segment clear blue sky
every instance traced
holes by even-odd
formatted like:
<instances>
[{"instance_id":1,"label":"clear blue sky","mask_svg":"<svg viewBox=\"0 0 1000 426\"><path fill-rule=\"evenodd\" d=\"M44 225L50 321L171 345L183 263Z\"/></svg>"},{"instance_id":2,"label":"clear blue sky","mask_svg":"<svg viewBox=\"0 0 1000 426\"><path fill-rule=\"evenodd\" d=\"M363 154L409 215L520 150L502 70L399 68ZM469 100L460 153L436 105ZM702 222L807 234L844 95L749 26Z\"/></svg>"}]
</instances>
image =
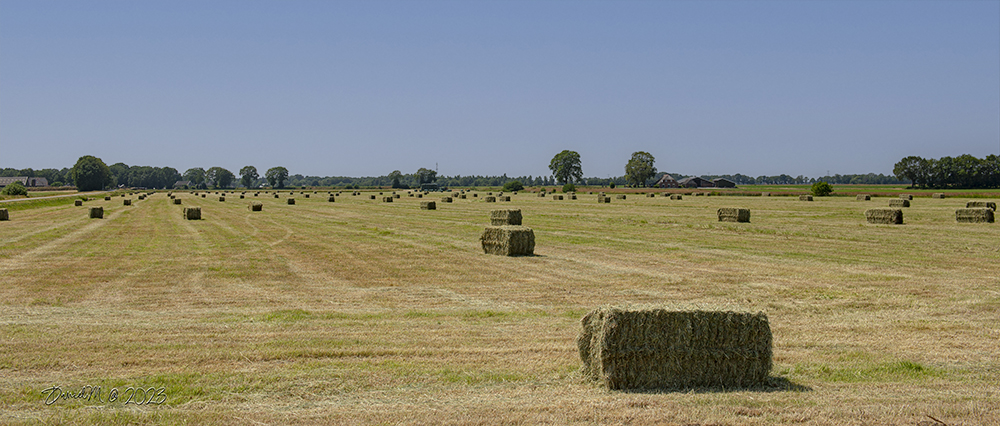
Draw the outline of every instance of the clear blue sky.
<instances>
[{"instance_id":1,"label":"clear blue sky","mask_svg":"<svg viewBox=\"0 0 1000 426\"><path fill-rule=\"evenodd\" d=\"M293 174L367 176L435 167L444 175L547 175L550 158L565 148L581 153L584 176L618 176L634 150L653 153L659 170L686 174L807 175L890 172L894 163L908 154L929 157L1000 154L1000 1L339 1L1 1L0 6L0 167L69 168L80 155L95 155L110 163L186 168L221 166L235 172L247 164L262 170L281 164Z\"/></svg>"}]
</instances>

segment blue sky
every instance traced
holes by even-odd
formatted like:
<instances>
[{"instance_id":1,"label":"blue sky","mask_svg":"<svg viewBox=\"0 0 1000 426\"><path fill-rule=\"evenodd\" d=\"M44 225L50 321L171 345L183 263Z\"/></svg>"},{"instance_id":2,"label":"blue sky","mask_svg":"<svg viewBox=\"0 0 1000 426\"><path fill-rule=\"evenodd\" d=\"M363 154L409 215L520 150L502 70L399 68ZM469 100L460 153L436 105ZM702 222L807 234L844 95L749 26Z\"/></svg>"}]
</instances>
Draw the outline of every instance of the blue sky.
<instances>
[{"instance_id":1,"label":"blue sky","mask_svg":"<svg viewBox=\"0 0 1000 426\"><path fill-rule=\"evenodd\" d=\"M69 168L81 155L95 155L110 163L186 168L221 166L235 172L247 164L262 170L281 164L294 174L368 176L435 167L444 175L547 175L550 158L565 148L580 152L585 176L619 176L633 151L650 151L659 170L687 174L802 175L816 177L831 173L890 173L894 163L906 155L929 157L1000 154L1000 1L163 1L1 1L0 6L0 167Z\"/></svg>"}]
</instances>

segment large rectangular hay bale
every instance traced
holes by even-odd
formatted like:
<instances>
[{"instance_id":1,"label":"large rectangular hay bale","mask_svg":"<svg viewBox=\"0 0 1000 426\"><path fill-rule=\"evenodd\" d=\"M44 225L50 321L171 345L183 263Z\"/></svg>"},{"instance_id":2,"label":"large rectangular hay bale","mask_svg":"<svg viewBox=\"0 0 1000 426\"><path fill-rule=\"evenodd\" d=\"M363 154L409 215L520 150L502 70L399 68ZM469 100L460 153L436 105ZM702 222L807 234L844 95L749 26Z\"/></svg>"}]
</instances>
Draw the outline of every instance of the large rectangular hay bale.
<instances>
[{"instance_id":1,"label":"large rectangular hay bale","mask_svg":"<svg viewBox=\"0 0 1000 426\"><path fill-rule=\"evenodd\" d=\"M328 202L335 202L336 198L337 197L333 195L329 195L331 196L328 196Z\"/></svg>"},{"instance_id":2,"label":"large rectangular hay bale","mask_svg":"<svg viewBox=\"0 0 1000 426\"><path fill-rule=\"evenodd\" d=\"M104 213L103 208L104 207L90 207L89 212L89 218L94 219L99 219L103 218Z\"/></svg>"},{"instance_id":3,"label":"large rectangular hay bale","mask_svg":"<svg viewBox=\"0 0 1000 426\"><path fill-rule=\"evenodd\" d=\"M83 205L83 201L79 199L78 199L74 201L74 206L81 206Z\"/></svg>"},{"instance_id":4,"label":"large rectangular hay bale","mask_svg":"<svg viewBox=\"0 0 1000 426\"><path fill-rule=\"evenodd\" d=\"M811 195L800 195L799 197L799 201L813 201L813 196Z\"/></svg>"},{"instance_id":5,"label":"large rectangular hay bale","mask_svg":"<svg viewBox=\"0 0 1000 426\"><path fill-rule=\"evenodd\" d=\"M436 202L434 201L421 201L420 209L424 210L436 210Z\"/></svg>"},{"instance_id":6,"label":"large rectangular hay bale","mask_svg":"<svg viewBox=\"0 0 1000 426\"><path fill-rule=\"evenodd\" d=\"M656 194L654 193L648 193L647 196L649 198L655 198Z\"/></svg>"},{"instance_id":7,"label":"large rectangular hay bale","mask_svg":"<svg viewBox=\"0 0 1000 426\"><path fill-rule=\"evenodd\" d=\"M106 201L110 201L111 199L111 197L109 196L107 196L103 199Z\"/></svg>"},{"instance_id":8,"label":"large rectangular hay bale","mask_svg":"<svg viewBox=\"0 0 1000 426\"><path fill-rule=\"evenodd\" d=\"M558 200L560 201L564 199L563 195L553 195L552 198L554 200Z\"/></svg>"},{"instance_id":9,"label":"large rectangular hay bale","mask_svg":"<svg viewBox=\"0 0 1000 426\"><path fill-rule=\"evenodd\" d=\"M725 222L750 222L750 210L746 208L718 208L718 220Z\"/></svg>"},{"instance_id":10,"label":"large rectangular hay bale","mask_svg":"<svg viewBox=\"0 0 1000 426\"><path fill-rule=\"evenodd\" d=\"M899 197L900 199L907 200L912 200L913 198L914 197L910 194L900 194Z\"/></svg>"},{"instance_id":11,"label":"large rectangular hay bale","mask_svg":"<svg viewBox=\"0 0 1000 426\"><path fill-rule=\"evenodd\" d=\"M674 194L670 195L670 197L671 200L682 200L683 198L684 197L680 194Z\"/></svg>"},{"instance_id":12,"label":"large rectangular hay bale","mask_svg":"<svg viewBox=\"0 0 1000 426\"><path fill-rule=\"evenodd\" d=\"M252 201L248 206L248 208L252 211L262 211L263 204L262 203L257 201Z\"/></svg>"},{"instance_id":13,"label":"large rectangular hay bale","mask_svg":"<svg viewBox=\"0 0 1000 426\"><path fill-rule=\"evenodd\" d=\"M391 196L383 196L382 201L386 203L392 203L393 201L393 197Z\"/></svg>"},{"instance_id":14,"label":"large rectangular hay bale","mask_svg":"<svg viewBox=\"0 0 1000 426\"><path fill-rule=\"evenodd\" d=\"M967 208L965 209L956 209L956 221L959 223L994 223L994 210L987 208Z\"/></svg>"},{"instance_id":15,"label":"large rectangular hay bale","mask_svg":"<svg viewBox=\"0 0 1000 426\"><path fill-rule=\"evenodd\" d=\"M447 203L451 203L453 202L452 197L443 197L441 200L442 202Z\"/></svg>"},{"instance_id":16,"label":"large rectangular hay bale","mask_svg":"<svg viewBox=\"0 0 1000 426\"><path fill-rule=\"evenodd\" d=\"M498 201L505 202L510 202L511 200L511 196L503 195L505 196L498 196Z\"/></svg>"},{"instance_id":17,"label":"large rectangular hay bale","mask_svg":"<svg viewBox=\"0 0 1000 426\"><path fill-rule=\"evenodd\" d=\"M989 208L996 212L996 202L986 201L970 201L966 203L966 208Z\"/></svg>"},{"instance_id":18,"label":"large rectangular hay bale","mask_svg":"<svg viewBox=\"0 0 1000 426\"><path fill-rule=\"evenodd\" d=\"M527 227L514 225L506 225L502 226L487 226L481 238L482 247L485 254L493 254L507 256L532 256L535 244L534 234L532 229Z\"/></svg>"},{"instance_id":19,"label":"large rectangular hay bale","mask_svg":"<svg viewBox=\"0 0 1000 426\"><path fill-rule=\"evenodd\" d=\"M628 197L624 194L619 194L614 198L621 200L626 200L627 198Z\"/></svg>"},{"instance_id":20,"label":"large rectangular hay bale","mask_svg":"<svg viewBox=\"0 0 1000 426\"><path fill-rule=\"evenodd\" d=\"M891 209L881 208L879 209L869 209L865 211L865 214L867 222L873 224L903 224L903 214L901 209Z\"/></svg>"},{"instance_id":21,"label":"large rectangular hay bale","mask_svg":"<svg viewBox=\"0 0 1000 426\"><path fill-rule=\"evenodd\" d=\"M484 198L485 202L489 203L496 202L496 197L494 196L487 196L485 197Z\"/></svg>"},{"instance_id":22,"label":"large rectangular hay bale","mask_svg":"<svg viewBox=\"0 0 1000 426\"><path fill-rule=\"evenodd\" d=\"M724 311L678 311L663 309L636 309L603 307L590 312L581 320L582 330L577 339L579 353L584 365L582 373L613 390L628 389L677 389L705 387L741 388L763 384L769 376L772 366L772 335L766 315Z\"/></svg>"},{"instance_id":23,"label":"large rectangular hay bale","mask_svg":"<svg viewBox=\"0 0 1000 426\"><path fill-rule=\"evenodd\" d=\"M520 209L499 209L491 211L490 216L491 226L517 225L522 225L522 214Z\"/></svg>"},{"instance_id":24,"label":"large rectangular hay bale","mask_svg":"<svg viewBox=\"0 0 1000 426\"><path fill-rule=\"evenodd\" d=\"M295 205L295 199L293 198L288 198L286 202L287 202L288 205Z\"/></svg>"},{"instance_id":25,"label":"large rectangular hay bale","mask_svg":"<svg viewBox=\"0 0 1000 426\"><path fill-rule=\"evenodd\" d=\"M9 213L7 209L5 208L0 208L0 221L8 221L9 219Z\"/></svg>"},{"instance_id":26,"label":"large rectangular hay bale","mask_svg":"<svg viewBox=\"0 0 1000 426\"><path fill-rule=\"evenodd\" d=\"M126 206L131 206L132 204L132 200L130 199L124 199L123 201L123 205Z\"/></svg>"},{"instance_id":27,"label":"large rectangular hay bale","mask_svg":"<svg viewBox=\"0 0 1000 426\"><path fill-rule=\"evenodd\" d=\"M933 199L944 199L946 198L946 194L944 193L936 193L932 194L932 196Z\"/></svg>"},{"instance_id":28,"label":"large rectangular hay bale","mask_svg":"<svg viewBox=\"0 0 1000 426\"><path fill-rule=\"evenodd\" d=\"M889 200L889 207L899 208L902 207L910 207L910 202L909 200L901 199L891 199L893 200Z\"/></svg>"},{"instance_id":29,"label":"large rectangular hay bale","mask_svg":"<svg viewBox=\"0 0 1000 426\"><path fill-rule=\"evenodd\" d=\"M179 198L173 198L173 204L178 205L182 204L182 200Z\"/></svg>"},{"instance_id":30,"label":"large rectangular hay bale","mask_svg":"<svg viewBox=\"0 0 1000 426\"><path fill-rule=\"evenodd\" d=\"M867 194L859 194L856 196L856 200L859 201L869 201L871 200L871 196Z\"/></svg>"},{"instance_id":31,"label":"large rectangular hay bale","mask_svg":"<svg viewBox=\"0 0 1000 426\"><path fill-rule=\"evenodd\" d=\"M183 210L183 217L188 220L201 220L201 207L185 207Z\"/></svg>"},{"instance_id":32,"label":"large rectangular hay bale","mask_svg":"<svg viewBox=\"0 0 1000 426\"><path fill-rule=\"evenodd\" d=\"M225 202L225 198L224 196L220 196L218 200L220 202Z\"/></svg>"},{"instance_id":33,"label":"large rectangular hay bale","mask_svg":"<svg viewBox=\"0 0 1000 426\"><path fill-rule=\"evenodd\" d=\"M598 196L597 200L599 204L600 203L611 203L611 198L606 196Z\"/></svg>"}]
</instances>

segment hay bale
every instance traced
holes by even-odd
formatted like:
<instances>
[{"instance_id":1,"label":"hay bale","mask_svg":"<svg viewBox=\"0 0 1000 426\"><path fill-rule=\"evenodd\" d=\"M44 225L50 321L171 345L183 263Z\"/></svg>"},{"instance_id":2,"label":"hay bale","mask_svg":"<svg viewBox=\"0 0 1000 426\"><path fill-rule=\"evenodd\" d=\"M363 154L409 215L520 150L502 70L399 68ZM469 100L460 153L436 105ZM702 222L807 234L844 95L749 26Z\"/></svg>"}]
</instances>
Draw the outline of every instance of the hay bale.
<instances>
[{"instance_id":1,"label":"hay bale","mask_svg":"<svg viewBox=\"0 0 1000 426\"><path fill-rule=\"evenodd\" d=\"M107 196L103 199L106 201L110 201L111 199L111 197L109 196Z\"/></svg>"},{"instance_id":2,"label":"hay bale","mask_svg":"<svg viewBox=\"0 0 1000 426\"><path fill-rule=\"evenodd\" d=\"M436 210L436 203L433 201L421 201L420 209L424 210Z\"/></svg>"},{"instance_id":3,"label":"hay bale","mask_svg":"<svg viewBox=\"0 0 1000 426\"><path fill-rule=\"evenodd\" d=\"M508 256L520 256L533 255L535 241L533 230L527 227L514 225L505 225L501 226L488 226L481 237L481 241L484 253Z\"/></svg>"},{"instance_id":4,"label":"hay bale","mask_svg":"<svg viewBox=\"0 0 1000 426\"><path fill-rule=\"evenodd\" d=\"M587 314L581 321L582 329L577 339L578 350L584 365L582 371L585 375L611 389L677 389L701 387L739 388L760 385L768 378L772 367L772 336L766 314L722 311L678 311L659 308L635 309L612 307L601 307Z\"/></svg>"},{"instance_id":5,"label":"hay bale","mask_svg":"<svg viewBox=\"0 0 1000 426\"><path fill-rule=\"evenodd\" d=\"M252 201L248 206L249 210L252 211L262 211L263 204L261 202L257 201Z\"/></svg>"},{"instance_id":6,"label":"hay bale","mask_svg":"<svg viewBox=\"0 0 1000 426\"><path fill-rule=\"evenodd\" d=\"M907 200L912 200L913 198L914 197L910 194L900 194L899 197L900 199Z\"/></svg>"},{"instance_id":7,"label":"hay bale","mask_svg":"<svg viewBox=\"0 0 1000 426\"><path fill-rule=\"evenodd\" d=\"M126 206L131 206L132 204L132 200L130 199L124 199L123 201L123 205Z\"/></svg>"},{"instance_id":8,"label":"hay bale","mask_svg":"<svg viewBox=\"0 0 1000 426\"><path fill-rule=\"evenodd\" d=\"M611 198L606 196L598 196L597 200L599 204L600 203L611 203Z\"/></svg>"},{"instance_id":9,"label":"hay bale","mask_svg":"<svg viewBox=\"0 0 1000 426\"><path fill-rule=\"evenodd\" d=\"M856 200L859 201L869 201L871 200L871 196L867 194L859 194L856 196Z\"/></svg>"},{"instance_id":10,"label":"hay bale","mask_svg":"<svg viewBox=\"0 0 1000 426\"><path fill-rule=\"evenodd\" d=\"M771 194L768 192L761 192L760 196L765 197L769 197Z\"/></svg>"},{"instance_id":11,"label":"hay bale","mask_svg":"<svg viewBox=\"0 0 1000 426\"><path fill-rule=\"evenodd\" d=\"M889 200L889 207L893 207L897 208L902 207L910 207L910 202L909 200L901 199L891 199L893 200Z\"/></svg>"},{"instance_id":12,"label":"hay bale","mask_svg":"<svg viewBox=\"0 0 1000 426\"><path fill-rule=\"evenodd\" d=\"M185 207L183 210L183 217L188 220L201 220L201 207Z\"/></svg>"},{"instance_id":13,"label":"hay bale","mask_svg":"<svg viewBox=\"0 0 1000 426\"><path fill-rule=\"evenodd\" d=\"M245 197L246 196L241 194L239 197L239 199L244 199Z\"/></svg>"},{"instance_id":14,"label":"hay bale","mask_svg":"<svg viewBox=\"0 0 1000 426\"><path fill-rule=\"evenodd\" d=\"M295 205L295 199L293 198L288 198L287 200L287 204L290 205Z\"/></svg>"},{"instance_id":15,"label":"hay bale","mask_svg":"<svg viewBox=\"0 0 1000 426\"><path fill-rule=\"evenodd\" d=\"M179 198L174 198L173 200L173 204L178 205L182 204L182 200Z\"/></svg>"},{"instance_id":16,"label":"hay bale","mask_svg":"<svg viewBox=\"0 0 1000 426\"><path fill-rule=\"evenodd\" d=\"M624 200L628 197L624 194L618 194L617 196L616 194L616 199L623 200Z\"/></svg>"},{"instance_id":17,"label":"hay bale","mask_svg":"<svg viewBox=\"0 0 1000 426\"><path fill-rule=\"evenodd\" d=\"M879 209L870 209L865 211L865 214L867 222L873 224L903 224L903 215L902 210L896 209L891 209L881 208Z\"/></svg>"},{"instance_id":18,"label":"hay bale","mask_svg":"<svg viewBox=\"0 0 1000 426\"><path fill-rule=\"evenodd\" d=\"M522 215L520 209L499 209L491 211L490 216L491 226L517 225L522 225Z\"/></svg>"},{"instance_id":19,"label":"hay bale","mask_svg":"<svg viewBox=\"0 0 1000 426\"><path fill-rule=\"evenodd\" d=\"M452 203L452 197L444 197L440 200L443 202L448 203Z\"/></svg>"},{"instance_id":20,"label":"hay bale","mask_svg":"<svg viewBox=\"0 0 1000 426\"><path fill-rule=\"evenodd\" d=\"M994 223L994 211L989 208L967 208L965 209L956 209L956 221L959 223Z\"/></svg>"},{"instance_id":21,"label":"hay bale","mask_svg":"<svg viewBox=\"0 0 1000 426\"><path fill-rule=\"evenodd\" d=\"M8 221L9 219L9 213L7 209L5 208L0 208L0 221Z\"/></svg>"},{"instance_id":22,"label":"hay bale","mask_svg":"<svg viewBox=\"0 0 1000 426\"><path fill-rule=\"evenodd\" d=\"M654 193L649 193L645 196L647 196L647 198L655 198L656 194Z\"/></svg>"},{"instance_id":23,"label":"hay bale","mask_svg":"<svg viewBox=\"0 0 1000 426\"><path fill-rule=\"evenodd\" d=\"M577 196L574 192L574 194L570 195L570 200L577 200Z\"/></svg>"},{"instance_id":24,"label":"hay bale","mask_svg":"<svg viewBox=\"0 0 1000 426\"><path fill-rule=\"evenodd\" d=\"M416 195L417 198L422 198L424 194L420 193L419 193L417 194Z\"/></svg>"},{"instance_id":25,"label":"hay bale","mask_svg":"<svg viewBox=\"0 0 1000 426\"><path fill-rule=\"evenodd\" d=\"M563 200L563 195L553 195L552 198L554 200Z\"/></svg>"},{"instance_id":26,"label":"hay bale","mask_svg":"<svg viewBox=\"0 0 1000 426\"><path fill-rule=\"evenodd\" d=\"M394 201L392 200L395 199L391 196L383 196L382 199L382 201L386 203L390 203Z\"/></svg>"},{"instance_id":27,"label":"hay bale","mask_svg":"<svg viewBox=\"0 0 1000 426\"><path fill-rule=\"evenodd\" d=\"M800 195L799 198L800 201L813 201L813 196L811 195Z\"/></svg>"},{"instance_id":28,"label":"hay bale","mask_svg":"<svg viewBox=\"0 0 1000 426\"><path fill-rule=\"evenodd\" d=\"M717 213L719 222L750 222L750 210L746 208L719 208Z\"/></svg>"},{"instance_id":29,"label":"hay bale","mask_svg":"<svg viewBox=\"0 0 1000 426\"><path fill-rule=\"evenodd\" d=\"M512 197L504 195L506 196L500 196L498 197L498 201L508 202L511 201L511 198Z\"/></svg>"},{"instance_id":30,"label":"hay bale","mask_svg":"<svg viewBox=\"0 0 1000 426\"><path fill-rule=\"evenodd\" d=\"M220 196L218 200L220 202L225 202L225 198L224 196Z\"/></svg>"},{"instance_id":31,"label":"hay bale","mask_svg":"<svg viewBox=\"0 0 1000 426\"><path fill-rule=\"evenodd\" d=\"M946 198L946 194L944 193L936 193L932 194L932 196L933 199L944 199Z\"/></svg>"},{"instance_id":32,"label":"hay bale","mask_svg":"<svg viewBox=\"0 0 1000 426\"><path fill-rule=\"evenodd\" d=\"M539 197L545 197L546 195L547 194L543 191L541 191L536 195Z\"/></svg>"},{"instance_id":33,"label":"hay bale","mask_svg":"<svg viewBox=\"0 0 1000 426\"><path fill-rule=\"evenodd\" d=\"M328 197L328 202L335 202L336 198L336 196L331 195L329 196Z\"/></svg>"},{"instance_id":34,"label":"hay bale","mask_svg":"<svg viewBox=\"0 0 1000 426\"><path fill-rule=\"evenodd\" d=\"M277 193L275 193L274 196L275 199L279 198L279 194Z\"/></svg>"},{"instance_id":35,"label":"hay bale","mask_svg":"<svg viewBox=\"0 0 1000 426\"><path fill-rule=\"evenodd\" d=\"M966 203L966 208L989 208L996 212L996 203L989 201L970 201Z\"/></svg>"},{"instance_id":36,"label":"hay bale","mask_svg":"<svg viewBox=\"0 0 1000 426\"><path fill-rule=\"evenodd\" d=\"M398 199L402 196L399 194L393 194L392 197Z\"/></svg>"},{"instance_id":37,"label":"hay bale","mask_svg":"<svg viewBox=\"0 0 1000 426\"><path fill-rule=\"evenodd\" d=\"M83 201L80 199L78 199L74 201L74 206L81 206L83 205Z\"/></svg>"},{"instance_id":38,"label":"hay bale","mask_svg":"<svg viewBox=\"0 0 1000 426\"><path fill-rule=\"evenodd\" d=\"M89 218L94 219L99 219L103 218L104 210L103 212L103 207L90 207L89 210Z\"/></svg>"},{"instance_id":39,"label":"hay bale","mask_svg":"<svg viewBox=\"0 0 1000 426\"><path fill-rule=\"evenodd\" d=\"M305 199L306 198L310 198L310 194L304 194Z\"/></svg>"},{"instance_id":40,"label":"hay bale","mask_svg":"<svg viewBox=\"0 0 1000 426\"><path fill-rule=\"evenodd\" d=\"M462 199L466 199L467 197L467 195L463 193L459 195L459 198Z\"/></svg>"},{"instance_id":41,"label":"hay bale","mask_svg":"<svg viewBox=\"0 0 1000 426\"><path fill-rule=\"evenodd\" d=\"M472 198L476 198L479 196L477 195L479 194L475 193L471 195L474 197Z\"/></svg>"},{"instance_id":42,"label":"hay bale","mask_svg":"<svg viewBox=\"0 0 1000 426\"><path fill-rule=\"evenodd\" d=\"M202 198L206 198L207 194L201 194L201 196Z\"/></svg>"},{"instance_id":43,"label":"hay bale","mask_svg":"<svg viewBox=\"0 0 1000 426\"><path fill-rule=\"evenodd\" d=\"M670 197L671 200L682 200L683 198L684 197L680 194L674 194L670 195Z\"/></svg>"},{"instance_id":44,"label":"hay bale","mask_svg":"<svg viewBox=\"0 0 1000 426\"><path fill-rule=\"evenodd\" d=\"M487 196L485 197L484 198L485 202L489 203L496 202L496 197L494 196Z\"/></svg>"}]
</instances>

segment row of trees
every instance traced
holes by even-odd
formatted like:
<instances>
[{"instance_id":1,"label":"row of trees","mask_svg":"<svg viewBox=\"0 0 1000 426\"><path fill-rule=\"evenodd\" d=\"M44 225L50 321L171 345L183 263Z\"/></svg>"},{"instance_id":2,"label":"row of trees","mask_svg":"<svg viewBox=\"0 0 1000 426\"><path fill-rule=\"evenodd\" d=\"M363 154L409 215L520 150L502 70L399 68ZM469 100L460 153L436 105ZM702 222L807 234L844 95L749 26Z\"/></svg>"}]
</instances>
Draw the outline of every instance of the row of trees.
<instances>
[{"instance_id":1,"label":"row of trees","mask_svg":"<svg viewBox=\"0 0 1000 426\"><path fill-rule=\"evenodd\" d=\"M905 157L895 164L893 172L899 179L909 180L912 187L953 188L1000 188L1000 158L996 155L990 155L982 159L967 154L956 157L943 157L939 159L926 159L916 156Z\"/></svg>"}]
</instances>

